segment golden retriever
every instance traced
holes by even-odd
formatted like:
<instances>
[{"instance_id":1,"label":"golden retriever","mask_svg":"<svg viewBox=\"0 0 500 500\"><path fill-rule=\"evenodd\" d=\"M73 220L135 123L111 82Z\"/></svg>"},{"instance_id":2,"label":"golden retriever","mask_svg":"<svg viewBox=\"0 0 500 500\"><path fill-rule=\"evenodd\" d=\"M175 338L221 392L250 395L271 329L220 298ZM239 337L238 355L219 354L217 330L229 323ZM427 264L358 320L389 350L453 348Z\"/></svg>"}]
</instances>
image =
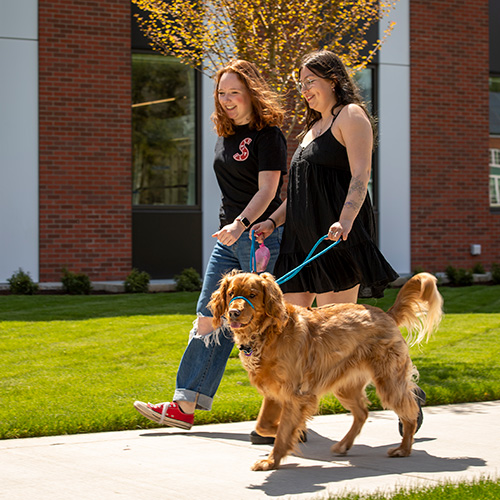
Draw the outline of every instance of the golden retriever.
<instances>
[{"instance_id":1,"label":"golden retriever","mask_svg":"<svg viewBox=\"0 0 500 500\"><path fill-rule=\"evenodd\" d=\"M394 304L387 313L376 307L351 303L330 305L319 308L305 308L285 303L282 292L270 273L256 274L233 271L223 277L219 289L213 293L209 306L213 311L215 327L225 317L229 323L236 343L240 349L240 357L252 384L265 396L255 430L262 436L276 436L274 448L267 459L256 461L252 470L268 470L278 468L282 459L294 449L307 421L316 413L320 397L327 392L332 392L343 406L353 414L353 424L343 439L331 448L334 453L345 454L352 446L368 416L365 388L372 381L384 407L395 411L403 424L403 438L400 446L389 450L388 455L392 457L410 456L419 410L414 390L418 373L411 361L408 347L398 327L406 327L410 343L417 344L426 338L438 327L442 314L442 298L437 289L435 277L427 273L420 273L411 278L400 290Z\"/></svg>"}]
</instances>

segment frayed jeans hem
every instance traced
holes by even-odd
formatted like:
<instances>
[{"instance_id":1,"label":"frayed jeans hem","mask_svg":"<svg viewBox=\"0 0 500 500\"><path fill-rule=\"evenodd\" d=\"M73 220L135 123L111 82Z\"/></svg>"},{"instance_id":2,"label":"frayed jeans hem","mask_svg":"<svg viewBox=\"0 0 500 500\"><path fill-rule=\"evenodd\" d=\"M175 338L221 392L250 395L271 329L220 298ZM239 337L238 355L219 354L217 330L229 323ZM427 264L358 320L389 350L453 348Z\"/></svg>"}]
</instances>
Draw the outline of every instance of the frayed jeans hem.
<instances>
[{"instance_id":1,"label":"frayed jeans hem","mask_svg":"<svg viewBox=\"0 0 500 500\"><path fill-rule=\"evenodd\" d=\"M173 400L176 401L196 402L196 410L201 410L210 411L212 408L213 398L196 392L191 390L186 389L182 389L176 388L174 395Z\"/></svg>"}]
</instances>

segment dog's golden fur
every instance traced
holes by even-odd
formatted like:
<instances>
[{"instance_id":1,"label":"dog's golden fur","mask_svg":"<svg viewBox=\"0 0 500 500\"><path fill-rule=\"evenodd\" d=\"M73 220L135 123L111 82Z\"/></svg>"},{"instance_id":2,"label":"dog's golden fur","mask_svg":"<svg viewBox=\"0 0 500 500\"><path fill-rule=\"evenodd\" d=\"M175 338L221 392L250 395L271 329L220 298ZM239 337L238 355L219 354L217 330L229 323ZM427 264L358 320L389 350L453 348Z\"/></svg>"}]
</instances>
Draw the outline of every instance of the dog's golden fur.
<instances>
[{"instance_id":1,"label":"dog's golden fur","mask_svg":"<svg viewBox=\"0 0 500 500\"><path fill-rule=\"evenodd\" d=\"M339 304L311 309L284 303L282 292L270 273L258 274L231 272L222 279L220 287L212 296L210 304L214 317L214 325L218 325L223 317L227 319L234 334L235 342L246 350L240 352L241 361L248 372L251 383L263 394L264 400L255 430L263 436L276 436L274 447L268 458L255 463L252 470L266 470L278 468L281 460L295 448L301 431L305 429L306 421L315 414L320 396L331 391L344 407L352 413L354 418L352 426L344 438L332 447L332 452L344 454L350 449L368 416L365 388L372 381L384 407L395 411L403 424L403 437L401 445L387 452L392 457L410 455L419 410L413 390L418 373L409 356L408 347L398 327L406 327L414 343L422 342L438 326L442 312L442 298L437 289L435 276L422 272L409 280L401 289L394 304L387 313L376 307L356 304ZM245 300L237 297L244 297L252 303L253 307Z\"/></svg>"}]
</instances>

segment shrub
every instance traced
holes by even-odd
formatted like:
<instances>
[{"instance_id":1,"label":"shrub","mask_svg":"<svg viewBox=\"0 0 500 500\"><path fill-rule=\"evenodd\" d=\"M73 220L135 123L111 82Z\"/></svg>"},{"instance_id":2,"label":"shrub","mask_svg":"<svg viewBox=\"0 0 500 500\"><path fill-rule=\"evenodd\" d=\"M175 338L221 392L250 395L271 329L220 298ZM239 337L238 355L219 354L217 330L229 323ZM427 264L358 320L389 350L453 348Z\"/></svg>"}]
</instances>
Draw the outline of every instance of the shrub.
<instances>
[{"instance_id":1,"label":"shrub","mask_svg":"<svg viewBox=\"0 0 500 500\"><path fill-rule=\"evenodd\" d=\"M450 265L446 267L445 271L446 275L452 285L456 283L457 270L452 266Z\"/></svg>"},{"instance_id":2,"label":"shrub","mask_svg":"<svg viewBox=\"0 0 500 500\"><path fill-rule=\"evenodd\" d=\"M125 288L125 293L147 293L149 290L150 276L147 272L143 271L142 272L134 268L129 274L124 282Z\"/></svg>"},{"instance_id":3,"label":"shrub","mask_svg":"<svg viewBox=\"0 0 500 500\"><path fill-rule=\"evenodd\" d=\"M485 270L484 266L480 263L476 263L472 269L472 273L475 274L485 274Z\"/></svg>"},{"instance_id":4,"label":"shrub","mask_svg":"<svg viewBox=\"0 0 500 500\"><path fill-rule=\"evenodd\" d=\"M493 263L491 268L492 278L493 282L496 284L500 284L500 265L497 263Z\"/></svg>"},{"instance_id":5,"label":"shrub","mask_svg":"<svg viewBox=\"0 0 500 500\"><path fill-rule=\"evenodd\" d=\"M473 284L473 277L472 272L466 270L461 268L459 268L457 272L456 281L456 285L459 286L469 286Z\"/></svg>"},{"instance_id":6,"label":"shrub","mask_svg":"<svg viewBox=\"0 0 500 500\"><path fill-rule=\"evenodd\" d=\"M10 293L14 294L25 295L32 295L38 291L39 287L37 283L34 283L30 275L19 268L8 280Z\"/></svg>"},{"instance_id":7,"label":"shrub","mask_svg":"<svg viewBox=\"0 0 500 500\"><path fill-rule=\"evenodd\" d=\"M421 273L426 271L425 270L422 266L416 266L413 272L413 276L414 275Z\"/></svg>"},{"instance_id":8,"label":"shrub","mask_svg":"<svg viewBox=\"0 0 500 500\"><path fill-rule=\"evenodd\" d=\"M73 273L64 268L63 271L63 275L61 280L63 287L63 292L73 295L79 295L90 294L92 287L90 279L86 274L82 273Z\"/></svg>"},{"instance_id":9,"label":"shrub","mask_svg":"<svg viewBox=\"0 0 500 500\"><path fill-rule=\"evenodd\" d=\"M180 275L174 276L174 279L176 283L176 291L197 291L201 290L202 281L200 276L197 271L193 268L187 268L182 271Z\"/></svg>"},{"instance_id":10,"label":"shrub","mask_svg":"<svg viewBox=\"0 0 500 500\"><path fill-rule=\"evenodd\" d=\"M456 269L453 266L449 265L445 271L451 285L460 286L468 286L473 284L473 277L472 272L466 270L462 268Z\"/></svg>"}]
</instances>

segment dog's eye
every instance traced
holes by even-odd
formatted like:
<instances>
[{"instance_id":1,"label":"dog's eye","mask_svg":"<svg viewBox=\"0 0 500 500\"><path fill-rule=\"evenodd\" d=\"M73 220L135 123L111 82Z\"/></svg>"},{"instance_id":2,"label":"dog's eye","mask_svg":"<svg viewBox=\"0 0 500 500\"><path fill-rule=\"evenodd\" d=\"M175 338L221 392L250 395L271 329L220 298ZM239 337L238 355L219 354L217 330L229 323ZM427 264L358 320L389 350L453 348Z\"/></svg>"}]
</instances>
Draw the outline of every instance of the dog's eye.
<instances>
[{"instance_id":1,"label":"dog's eye","mask_svg":"<svg viewBox=\"0 0 500 500\"><path fill-rule=\"evenodd\" d=\"M253 299L254 298L256 297L256 293L252 293L248 296Z\"/></svg>"}]
</instances>

